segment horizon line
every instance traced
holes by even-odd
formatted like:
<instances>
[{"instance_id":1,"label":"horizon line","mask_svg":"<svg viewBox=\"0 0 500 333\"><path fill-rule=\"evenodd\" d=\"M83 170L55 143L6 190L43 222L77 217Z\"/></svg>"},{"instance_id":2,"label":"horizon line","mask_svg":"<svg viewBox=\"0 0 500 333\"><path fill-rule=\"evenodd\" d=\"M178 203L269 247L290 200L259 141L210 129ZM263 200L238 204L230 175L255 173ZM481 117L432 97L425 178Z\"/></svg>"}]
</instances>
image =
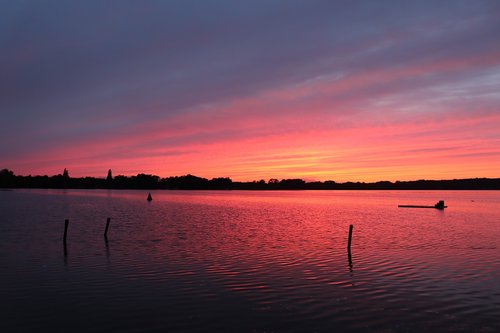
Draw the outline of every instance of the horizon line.
<instances>
[{"instance_id":1,"label":"horizon line","mask_svg":"<svg viewBox=\"0 0 500 333\"><path fill-rule=\"evenodd\" d=\"M274 179L279 181L288 180L301 180L307 183L317 183L334 182L339 184L350 183L359 183L372 184L384 182L394 183L399 182L438 181L476 180L481 179L495 180L500 178L500 177L475 177L457 178L435 179L430 179L422 178L410 180L395 180L359 181L361 180L353 181L337 181L332 179L322 180L313 180L301 178L278 178L272 177L266 180L262 178L257 180L256 179L250 180L235 180L228 176L221 176L209 178L199 176L189 173L181 175L169 176L164 177L150 173L141 172L134 175L128 175L120 174L111 177L114 178L119 176L128 177L135 177L139 175L143 175L157 177L161 179L166 179L170 178L191 176L208 180L229 178L232 182L245 183L250 183L263 181L267 183ZM64 176L61 173L52 175L21 175L15 174L11 169L4 168L0 171L5 171L6 170L12 172L14 176L29 177L47 177ZM70 177L68 171L68 178L78 179L79 178L83 178L106 179L107 177L84 176L76 177ZM111 171L113 169L107 169Z\"/></svg>"}]
</instances>

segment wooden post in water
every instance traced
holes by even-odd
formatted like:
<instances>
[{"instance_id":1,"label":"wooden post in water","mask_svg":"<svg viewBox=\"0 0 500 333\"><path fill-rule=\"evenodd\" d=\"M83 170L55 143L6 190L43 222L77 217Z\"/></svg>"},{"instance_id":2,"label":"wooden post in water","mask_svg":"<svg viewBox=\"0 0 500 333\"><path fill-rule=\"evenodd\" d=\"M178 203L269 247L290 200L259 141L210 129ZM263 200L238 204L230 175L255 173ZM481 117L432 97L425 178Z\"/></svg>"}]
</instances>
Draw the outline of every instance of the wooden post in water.
<instances>
[{"instance_id":1,"label":"wooden post in water","mask_svg":"<svg viewBox=\"0 0 500 333\"><path fill-rule=\"evenodd\" d=\"M104 236L107 240L107 235L108 231L111 218L109 216L107 219L104 235Z\"/></svg>"},{"instance_id":2,"label":"wooden post in water","mask_svg":"<svg viewBox=\"0 0 500 333\"><path fill-rule=\"evenodd\" d=\"M349 228L349 232L348 241L347 249L350 253L351 246L352 234L353 229L353 225L351 224Z\"/></svg>"},{"instance_id":3,"label":"wooden post in water","mask_svg":"<svg viewBox=\"0 0 500 333\"><path fill-rule=\"evenodd\" d=\"M64 243L66 243L67 233L69 222L69 220L67 219L65 219L65 223L64 234L63 239Z\"/></svg>"}]
</instances>

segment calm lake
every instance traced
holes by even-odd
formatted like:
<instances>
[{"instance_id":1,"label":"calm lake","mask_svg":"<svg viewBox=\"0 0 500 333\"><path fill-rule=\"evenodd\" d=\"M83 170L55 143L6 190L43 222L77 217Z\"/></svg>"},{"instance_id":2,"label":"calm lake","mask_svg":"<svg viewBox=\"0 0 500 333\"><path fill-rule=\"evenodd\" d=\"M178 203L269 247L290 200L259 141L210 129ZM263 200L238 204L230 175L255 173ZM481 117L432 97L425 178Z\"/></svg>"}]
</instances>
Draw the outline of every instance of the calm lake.
<instances>
[{"instance_id":1,"label":"calm lake","mask_svg":"<svg viewBox=\"0 0 500 333\"><path fill-rule=\"evenodd\" d=\"M234 332L500 332L500 191L494 191L214 191L152 191L153 202L146 202L148 191L65 190L0 190L0 332L174 332L227 331ZM398 208L398 204L432 205L443 199L449 207L445 210ZM346 249L350 223L354 225L351 254ZM70 220L66 245L62 242L65 218ZM112 217L107 242L103 236L107 217Z\"/></svg>"}]
</instances>

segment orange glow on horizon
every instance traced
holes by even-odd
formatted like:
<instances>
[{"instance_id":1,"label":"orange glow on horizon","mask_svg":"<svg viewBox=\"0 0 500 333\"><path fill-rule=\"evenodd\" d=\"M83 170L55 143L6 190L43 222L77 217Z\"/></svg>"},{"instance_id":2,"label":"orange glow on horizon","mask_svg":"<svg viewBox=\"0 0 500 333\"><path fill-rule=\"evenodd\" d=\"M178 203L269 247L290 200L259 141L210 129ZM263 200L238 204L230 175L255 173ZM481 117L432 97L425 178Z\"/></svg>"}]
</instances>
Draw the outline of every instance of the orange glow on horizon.
<instances>
[{"instance_id":1,"label":"orange glow on horizon","mask_svg":"<svg viewBox=\"0 0 500 333\"><path fill-rule=\"evenodd\" d=\"M300 178L307 180L363 181L471 178L482 177L498 178L500 167L500 138L498 134L499 115L494 108L471 112L467 110L443 108L441 104L442 96L428 95L427 100L399 95L395 92L364 96L361 91L379 84L392 84L407 76L424 77L435 71L446 72L460 70L470 65L485 66L499 60L493 55L418 65L401 69L367 72L308 81L303 84L265 92L257 96L235 99L229 102L199 107L173 116L146 121L124 131L104 133L35 153L25 160L10 160L3 164L18 174L32 174L36 164L36 174L56 174L66 167L73 177L89 176L104 177L110 167L115 175L155 174L164 177L191 174L207 178L229 177L236 181ZM359 89L359 94L350 94Z\"/></svg>"}]
</instances>

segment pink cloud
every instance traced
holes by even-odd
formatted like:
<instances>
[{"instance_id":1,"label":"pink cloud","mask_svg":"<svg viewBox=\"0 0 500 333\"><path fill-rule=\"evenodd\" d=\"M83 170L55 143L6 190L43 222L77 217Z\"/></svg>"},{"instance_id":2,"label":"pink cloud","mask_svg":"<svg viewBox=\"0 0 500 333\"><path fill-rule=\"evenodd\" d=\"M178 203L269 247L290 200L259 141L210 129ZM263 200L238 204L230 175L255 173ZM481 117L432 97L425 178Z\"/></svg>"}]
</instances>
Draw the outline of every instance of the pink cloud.
<instances>
[{"instance_id":1,"label":"pink cloud","mask_svg":"<svg viewBox=\"0 0 500 333\"><path fill-rule=\"evenodd\" d=\"M112 129L61 143L50 149L38 151L18 159L7 160L5 164L17 173L56 173L65 167L72 170L72 176L104 176L107 169L112 168L115 173L134 174L140 172L152 173L164 176L191 173L206 177L229 176L237 180L247 180L277 178L295 178L374 181L384 179L450 178L484 176L497 178L500 165L499 133L500 117L495 109L470 112L469 108L458 109L455 103L435 103L430 94L428 101L409 95L407 87L399 88L402 81L423 79L426 84L434 84L433 78L436 74L459 73L475 68L486 68L500 64L500 53L488 55L421 63L407 67L332 75L269 91L250 97L195 107L185 112L140 122L131 127ZM386 86L381 92L376 88ZM429 88L418 86L425 91Z\"/></svg>"}]
</instances>

